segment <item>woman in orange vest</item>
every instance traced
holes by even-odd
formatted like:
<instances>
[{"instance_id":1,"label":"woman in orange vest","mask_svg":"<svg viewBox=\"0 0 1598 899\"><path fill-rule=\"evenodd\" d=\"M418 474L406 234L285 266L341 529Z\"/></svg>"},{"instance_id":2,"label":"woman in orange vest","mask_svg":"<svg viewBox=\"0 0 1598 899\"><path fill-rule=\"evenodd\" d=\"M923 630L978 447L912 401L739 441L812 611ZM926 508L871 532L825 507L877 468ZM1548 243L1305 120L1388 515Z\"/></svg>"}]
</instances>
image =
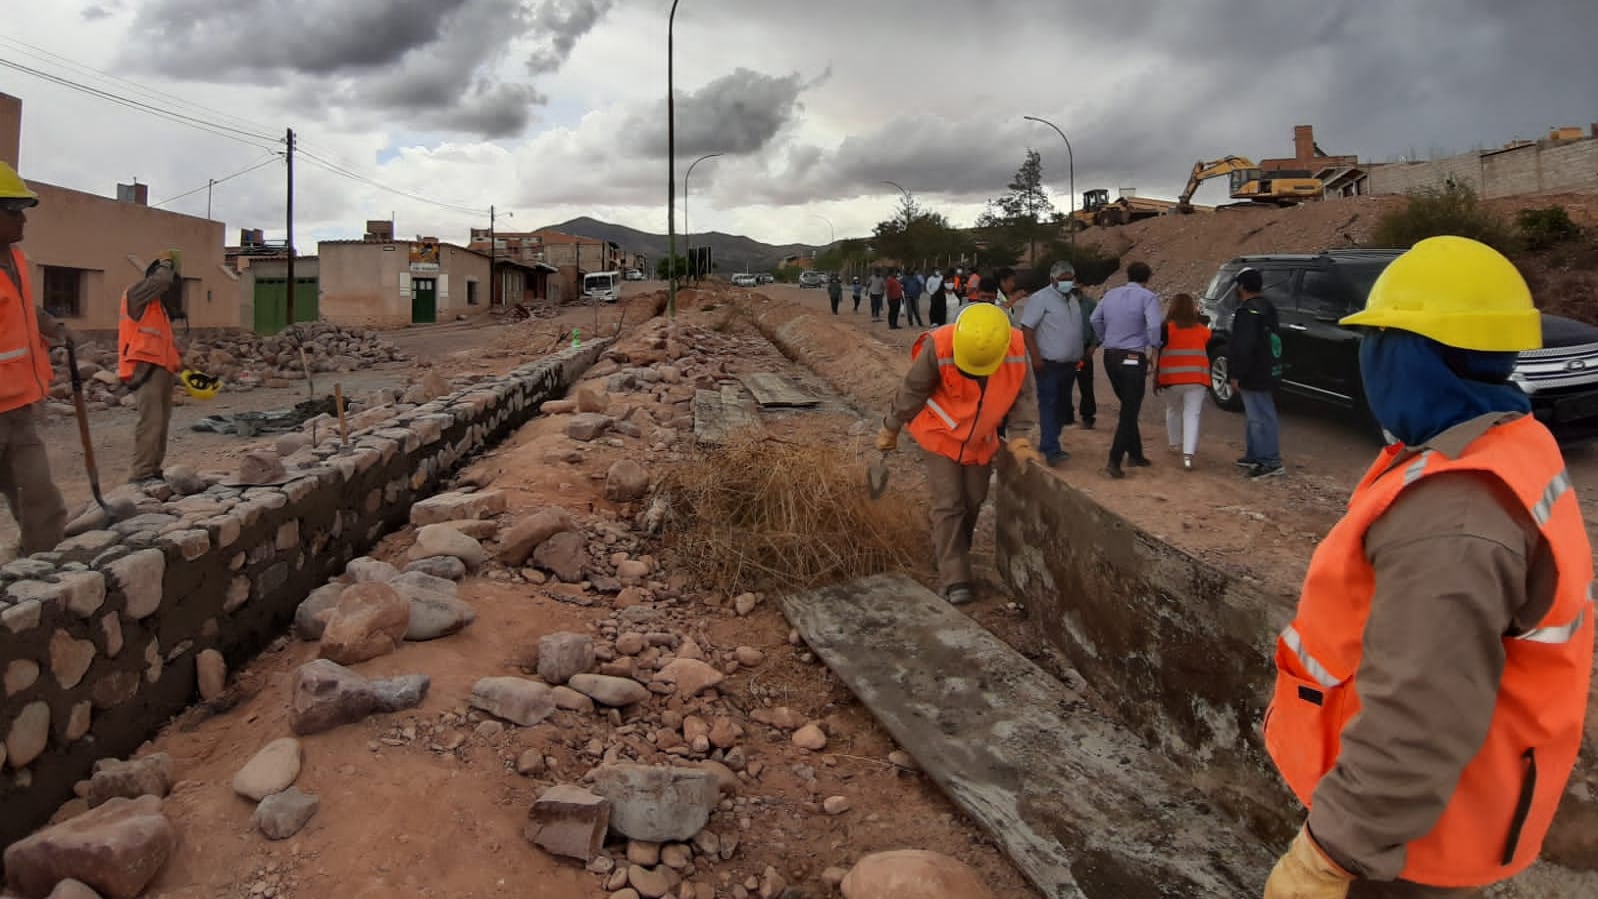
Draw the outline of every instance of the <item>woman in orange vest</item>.
<instances>
[{"instance_id":1,"label":"woman in orange vest","mask_svg":"<svg viewBox=\"0 0 1598 899\"><path fill-rule=\"evenodd\" d=\"M932 500L931 519L933 543L946 600L957 606L975 598L969 554L978 515L987 495L993 460L1000 446L999 428L1007 423L1009 434L1031 433L1037 429L1037 401L1030 361L1021 330L1012 328L1005 311L990 302L967 307L953 323L922 334L912 349L912 364L879 431L876 446L883 454L896 449L900 429L906 426L925 453ZM1012 436L1006 444L1018 461L1042 460L1030 438Z\"/></svg>"},{"instance_id":2,"label":"woman in orange vest","mask_svg":"<svg viewBox=\"0 0 1598 899\"><path fill-rule=\"evenodd\" d=\"M169 296L181 288L173 252L164 252L147 268L145 277L127 289L121 298L118 342L119 378L137 392L137 409L134 462L129 482L137 484L160 479L167 446L175 375L183 368L166 305Z\"/></svg>"},{"instance_id":3,"label":"woman in orange vest","mask_svg":"<svg viewBox=\"0 0 1598 899\"><path fill-rule=\"evenodd\" d=\"M1167 430L1171 452L1182 454L1184 470L1193 470L1202 410L1209 383L1209 363L1207 347L1212 333L1200 318L1196 302L1191 294L1179 293L1171 299L1162 331L1163 344L1156 352L1156 393L1165 393Z\"/></svg>"},{"instance_id":4,"label":"woman in orange vest","mask_svg":"<svg viewBox=\"0 0 1598 899\"><path fill-rule=\"evenodd\" d=\"M1289 787L1309 809L1308 820L1264 887L1266 899L1469 896L1528 867L1538 855L1580 749L1593 659L1593 559L1581 512L1557 444L1510 379L1518 352L1541 347L1541 321L1524 280L1508 260L1483 244L1457 237L1425 239L1390 265L1373 286L1366 308L1342 321L1362 328L1361 365L1370 409L1394 439L1357 486L1345 515L1322 542L1310 565L1295 618L1276 643L1277 684L1264 723L1265 744Z\"/></svg>"},{"instance_id":5,"label":"woman in orange vest","mask_svg":"<svg viewBox=\"0 0 1598 899\"><path fill-rule=\"evenodd\" d=\"M53 374L45 333L64 341L71 339L64 325L35 305L25 255L14 245L22 240L26 222L25 210L38 204L38 198L9 165L0 161L0 493L19 525L22 555L53 550L63 537L67 513L61 493L52 480L47 452L35 424L34 407L48 396Z\"/></svg>"}]
</instances>

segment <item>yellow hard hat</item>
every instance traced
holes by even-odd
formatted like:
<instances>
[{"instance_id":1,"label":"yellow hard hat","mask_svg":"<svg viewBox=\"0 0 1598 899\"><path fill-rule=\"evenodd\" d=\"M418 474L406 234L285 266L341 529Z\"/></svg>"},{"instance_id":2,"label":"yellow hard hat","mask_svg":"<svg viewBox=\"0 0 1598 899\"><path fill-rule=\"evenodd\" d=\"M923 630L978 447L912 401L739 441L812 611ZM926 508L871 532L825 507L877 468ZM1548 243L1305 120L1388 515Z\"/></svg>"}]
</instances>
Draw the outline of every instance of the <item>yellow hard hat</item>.
<instances>
[{"instance_id":1,"label":"yellow hard hat","mask_svg":"<svg viewBox=\"0 0 1598 899\"><path fill-rule=\"evenodd\" d=\"M961 312L954 325L953 349L955 362L958 368L968 374L978 376L990 375L999 369L1009 351L1011 342L1011 326L1007 313L992 303L976 303Z\"/></svg>"},{"instance_id":2,"label":"yellow hard hat","mask_svg":"<svg viewBox=\"0 0 1598 899\"><path fill-rule=\"evenodd\" d=\"M1475 240L1454 236L1441 236L1422 240L1388 266L1372 287L1364 310L1340 320L1342 325L1400 329L1425 336L1447 346L1470 350L1512 352L1536 349L1542 347L1541 320L1526 282L1512 263L1499 252Z\"/></svg>"},{"instance_id":3,"label":"yellow hard hat","mask_svg":"<svg viewBox=\"0 0 1598 899\"><path fill-rule=\"evenodd\" d=\"M30 201L23 205L29 206L38 205L38 195L30 189L13 168L8 163L0 162L0 201L9 200L23 200Z\"/></svg>"},{"instance_id":4,"label":"yellow hard hat","mask_svg":"<svg viewBox=\"0 0 1598 899\"><path fill-rule=\"evenodd\" d=\"M191 397L200 400L208 400L214 397L220 390L221 382L219 378L200 372L185 369L180 375L179 379Z\"/></svg>"}]
</instances>

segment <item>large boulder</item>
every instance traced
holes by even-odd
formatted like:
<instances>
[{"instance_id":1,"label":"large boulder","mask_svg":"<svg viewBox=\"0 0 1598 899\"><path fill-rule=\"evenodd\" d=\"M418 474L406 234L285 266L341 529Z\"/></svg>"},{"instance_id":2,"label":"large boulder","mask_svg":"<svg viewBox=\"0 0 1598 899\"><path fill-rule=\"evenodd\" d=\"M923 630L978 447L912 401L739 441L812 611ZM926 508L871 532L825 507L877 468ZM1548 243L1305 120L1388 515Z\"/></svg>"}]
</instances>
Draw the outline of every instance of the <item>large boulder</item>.
<instances>
[{"instance_id":1,"label":"large boulder","mask_svg":"<svg viewBox=\"0 0 1598 899\"><path fill-rule=\"evenodd\" d=\"M607 500L618 503L628 503L640 501L647 495L650 485L650 478L646 469L636 461L625 459L613 463L607 473L604 493Z\"/></svg>"},{"instance_id":2,"label":"large boulder","mask_svg":"<svg viewBox=\"0 0 1598 899\"><path fill-rule=\"evenodd\" d=\"M485 490L471 493L457 492L442 493L417 502L411 507L411 524L418 526L459 520L487 518L505 512L508 498L504 492L497 490Z\"/></svg>"},{"instance_id":3,"label":"large boulder","mask_svg":"<svg viewBox=\"0 0 1598 899\"><path fill-rule=\"evenodd\" d=\"M577 413L566 426L566 435L574 440L581 442L591 441L605 434L614 425L614 420L608 416L597 413Z\"/></svg>"},{"instance_id":4,"label":"large boulder","mask_svg":"<svg viewBox=\"0 0 1598 899\"><path fill-rule=\"evenodd\" d=\"M469 568L474 568L485 560L486 554L478 540L468 536L453 528L443 524L428 524L417 530L415 543L408 552L408 559L417 560L437 556L452 556L459 559Z\"/></svg>"},{"instance_id":5,"label":"large boulder","mask_svg":"<svg viewBox=\"0 0 1598 899\"><path fill-rule=\"evenodd\" d=\"M470 605L458 599L440 594L414 596L409 599L410 609L409 624L403 638L409 641L428 641L457 633L475 620L476 612Z\"/></svg>"},{"instance_id":6,"label":"large boulder","mask_svg":"<svg viewBox=\"0 0 1598 899\"><path fill-rule=\"evenodd\" d=\"M572 857L587 863L598 854L603 845L608 830L610 807L605 799L575 785L557 785L543 792L533 804L524 833L527 839L554 855Z\"/></svg>"},{"instance_id":7,"label":"large boulder","mask_svg":"<svg viewBox=\"0 0 1598 899\"><path fill-rule=\"evenodd\" d=\"M369 582L352 585L345 589L329 617L321 639L320 656L343 665L356 664L394 651L404 640L410 625L411 604L389 585L381 582Z\"/></svg>"},{"instance_id":8,"label":"large boulder","mask_svg":"<svg viewBox=\"0 0 1598 899\"><path fill-rule=\"evenodd\" d=\"M252 821L260 832L270 840L282 840L293 836L306 825L319 809L319 800L317 796L304 793L294 786L265 797L258 805L252 817Z\"/></svg>"},{"instance_id":9,"label":"large boulder","mask_svg":"<svg viewBox=\"0 0 1598 899\"><path fill-rule=\"evenodd\" d=\"M622 764L603 765L593 772L593 791L611 802L611 830L630 839L661 843L687 841L704 828L720 797L720 789L714 775L707 770Z\"/></svg>"},{"instance_id":10,"label":"large boulder","mask_svg":"<svg viewBox=\"0 0 1598 899\"><path fill-rule=\"evenodd\" d=\"M602 705L619 708L647 700L652 694L647 687L633 679L599 674L579 674L572 677L568 684L570 688Z\"/></svg>"},{"instance_id":11,"label":"large boulder","mask_svg":"<svg viewBox=\"0 0 1598 899\"><path fill-rule=\"evenodd\" d=\"M235 775L232 781L232 788L239 795L255 801L259 801L273 794L283 791L293 784L301 770L302 760L302 749L299 741L291 737L284 737L273 741L261 749Z\"/></svg>"},{"instance_id":12,"label":"large boulder","mask_svg":"<svg viewBox=\"0 0 1598 899\"><path fill-rule=\"evenodd\" d=\"M98 760L94 766L85 798L89 807L96 807L116 798L133 799L145 796L165 797L170 791L174 781L173 762L168 753L158 752L142 757L124 761L111 758Z\"/></svg>"},{"instance_id":13,"label":"large boulder","mask_svg":"<svg viewBox=\"0 0 1598 899\"><path fill-rule=\"evenodd\" d=\"M422 702L430 685L428 675L408 675L377 681L370 681L353 671L326 659L317 659L300 667L296 673L290 710L290 730L301 736L318 733L358 721L375 712L392 712L414 707Z\"/></svg>"},{"instance_id":14,"label":"large boulder","mask_svg":"<svg viewBox=\"0 0 1598 899\"><path fill-rule=\"evenodd\" d=\"M582 581L584 567L588 560L585 542L582 535L574 531L566 531L554 535L539 545L532 555L533 563L540 569L556 575L562 582L575 583Z\"/></svg>"},{"instance_id":15,"label":"large boulder","mask_svg":"<svg viewBox=\"0 0 1598 899\"><path fill-rule=\"evenodd\" d=\"M574 676L591 670L595 662L595 651L592 637L586 634L570 632L560 632L543 636L539 642L537 672L545 682L554 685L565 684Z\"/></svg>"},{"instance_id":16,"label":"large boulder","mask_svg":"<svg viewBox=\"0 0 1598 899\"><path fill-rule=\"evenodd\" d=\"M514 567L522 565L538 546L556 534L573 530L576 526L570 512L561 507L550 507L541 510L519 521L499 539L498 560L506 565Z\"/></svg>"},{"instance_id":17,"label":"large boulder","mask_svg":"<svg viewBox=\"0 0 1598 899\"><path fill-rule=\"evenodd\" d=\"M343 583L333 582L319 587L311 592L307 598L300 603L296 610L293 622L293 631L299 639L307 641L317 641L321 639L325 630L327 618L331 615L346 587Z\"/></svg>"},{"instance_id":18,"label":"large boulder","mask_svg":"<svg viewBox=\"0 0 1598 899\"><path fill-rule=\"evenodd\" d=\"M471 706L522 726L536 725L553 713L556 707L551 688L545 684L519 677L491 677L481 679L474 685L468 701Z\"/></svg>"},{"instance_id":19,"label":"large boulder","mask_svg":"<svg viewBox=\"0 0 1598 899\"><path fill-rule=\"evenodd\" d=\"M899 850L869 855L861 859L842 881L841 890L845 899L993 899L993 893L985 886L978 872L959 861L933 852L920 850Z\"/></svg>"},{"instance_id":20,"label":"large boulder","mask_svg":"<svg viewBox=\"0 0 1598 899\"><path fill-rule=\"evenodd\" d=\"M142 796L136 799L116 798L12 844L4 852L4 866L8 888L26 899L45 899L61 880L75 879L97 891L105 899L136 899L168 860L176 844L176 831L161 812L161 800L154 796Z\"/></svg>"}]
</instances>

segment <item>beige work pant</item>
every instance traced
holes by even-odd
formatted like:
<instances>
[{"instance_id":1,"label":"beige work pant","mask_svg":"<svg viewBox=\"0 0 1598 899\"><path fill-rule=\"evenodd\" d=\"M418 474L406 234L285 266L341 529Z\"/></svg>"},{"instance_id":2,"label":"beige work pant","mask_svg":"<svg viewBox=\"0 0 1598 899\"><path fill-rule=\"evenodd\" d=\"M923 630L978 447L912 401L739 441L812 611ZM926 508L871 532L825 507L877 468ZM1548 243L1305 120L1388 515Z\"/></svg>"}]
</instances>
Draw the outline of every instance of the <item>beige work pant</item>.
<instances>
[{"instance_id":1,"label":"beige work pant","mask_svg":"<svg viewBox=\"0 0 1598 899\"><path fill-rule=\"evenodd\" d=\"M23 555L52 550L63 539L67 513L61 493L52 480L46 448L36 430L33 406L0 413L0 490L20 528L21 536L20 550Z\"/></svg>"},{"instance_id":2,"label":"beige work pant","mask_svg":"<svg viewBox=\"0 0 1598 899\"><path fill-rule=\"evenodd\" d=\"M1473 899L1480 895L1480 890L1473 888L1446 888L1425 886L1404 881L1385 882L1357 881L1351 886L1347 899Z\"/></svg>"},{"instance_id":3,"label":"beige work pant","mask_svg":"<svg viewBox=\"0 0 1598 899\"><path fill-rule=\"evenodd\" d=\"M151 368L149 375L137 390L137 421L135 435L134 465L129 481L160 477L166 452L172 407L173 375L163 367L141 366Z\"/></svg>"},{"instance_id":4,"label":"beige work pant","mask_svg":"<svg viewBox=\"0 0 1598 899\"><path fill-rule=\"evenodd\" d=\"M962 465L946 457L932 453L926 453L926 463L931 495L931 535L942 586L946 589L956 584L973 584L970 551L978 516L989 489L992 464Z\"/></svg>"}]
</instances>

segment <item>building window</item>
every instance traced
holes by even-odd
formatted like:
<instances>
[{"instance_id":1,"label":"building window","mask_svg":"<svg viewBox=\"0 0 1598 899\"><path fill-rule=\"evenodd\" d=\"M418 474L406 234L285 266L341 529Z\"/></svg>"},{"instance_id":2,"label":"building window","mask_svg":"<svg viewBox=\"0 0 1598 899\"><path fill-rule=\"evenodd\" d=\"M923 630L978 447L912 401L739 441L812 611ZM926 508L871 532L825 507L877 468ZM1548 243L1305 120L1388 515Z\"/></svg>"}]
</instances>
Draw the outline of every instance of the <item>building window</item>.
<instances>
[{"instance_id":1,"label":"building window","mask_svg":"<svg viewBox=\"0 0 1598 899\"><path fill-rule=\"evenodd\" d=\"M84 271L80 269L52 266L42 266L42 300L45 310L56 317L77 318L83 316L83 301Z\"/></svg>"},{"instance_id":2,"label":"building window","mask_svg":"<svg viewBox=\"0 0 1598 899\"><path fill-rule=\"evenodd\" d=\"M478 305L478 300L477 291L478 283L474 280L468 280L466 285L467 289L467 305Z\"/></svg>"}]
</instances>

